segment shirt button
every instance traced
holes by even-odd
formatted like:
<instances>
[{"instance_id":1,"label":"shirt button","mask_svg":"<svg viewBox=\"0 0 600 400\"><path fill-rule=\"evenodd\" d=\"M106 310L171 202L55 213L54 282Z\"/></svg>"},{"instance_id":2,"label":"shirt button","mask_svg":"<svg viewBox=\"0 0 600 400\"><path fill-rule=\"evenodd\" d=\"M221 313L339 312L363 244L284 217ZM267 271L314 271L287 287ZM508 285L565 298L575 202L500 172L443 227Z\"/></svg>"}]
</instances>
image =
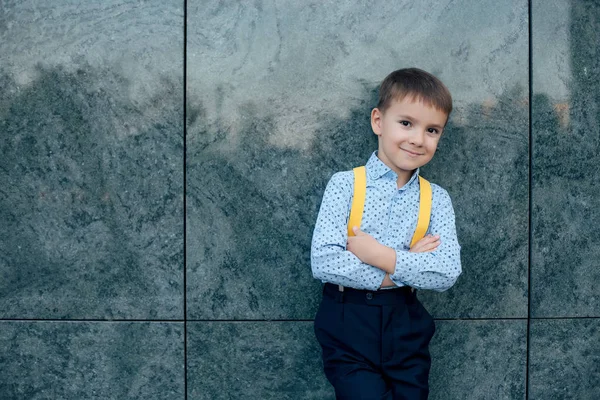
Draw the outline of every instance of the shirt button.
<instances>
[{"instance_id":1,"label":"shirt button","mask_svg":"<svg viewBox=\"0 0 600 400\"><path fill-rule=\"evenodd\" d=\"M372 300L373 296L373 294L371 293L367 293L366 296L367 300Z\"/></svg>"}]
</instances>

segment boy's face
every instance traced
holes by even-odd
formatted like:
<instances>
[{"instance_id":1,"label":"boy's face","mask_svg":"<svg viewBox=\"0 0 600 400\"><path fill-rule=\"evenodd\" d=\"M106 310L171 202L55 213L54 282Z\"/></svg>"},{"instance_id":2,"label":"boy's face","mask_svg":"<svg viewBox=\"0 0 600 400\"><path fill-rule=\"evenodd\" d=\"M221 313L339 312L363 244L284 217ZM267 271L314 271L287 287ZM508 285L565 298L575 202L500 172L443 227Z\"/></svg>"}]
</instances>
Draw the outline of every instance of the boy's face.
<instances>
[{"instance_id":1,"label":"boy's face","mask_svg":"<svg viewBox=\"0 0 600 400\"><path fill-rule=\"evenodd\" d=\"M393 100L391 105L383 113L375 107L371 114L371 122L374 133L379 137L378 156L384 163L398 174L398 182L407 182L413 171L429 162L432 158L436 151L438 143L447 120L447 114L443 111L427 105L414 99L410 96L406 96L402 101Z\"/></svg>"}]
</instances>

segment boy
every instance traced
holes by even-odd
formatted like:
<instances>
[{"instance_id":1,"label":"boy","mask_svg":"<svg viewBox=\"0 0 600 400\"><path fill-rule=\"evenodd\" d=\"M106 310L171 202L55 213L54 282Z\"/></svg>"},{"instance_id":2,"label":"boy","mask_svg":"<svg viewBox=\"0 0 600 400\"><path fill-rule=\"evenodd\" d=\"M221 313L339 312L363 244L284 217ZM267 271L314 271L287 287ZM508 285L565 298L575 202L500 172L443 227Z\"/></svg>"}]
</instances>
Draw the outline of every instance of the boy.
<instances>
[{"instance_id":1,"label":"boy","mask_svg":"<svg viewBox=\"0 0 600 400\"><path fill-rule=\"evenodd\" d=\"M431 217L426 236L409 248L419 213L419 169L432 159L452 108L452 97L444 84L431 74L415 68L393 71L381 84L378 104L371 114L372 129L378 137L378 150L373 153L366 164L367 183L364 210L360 227L352 227L355 236L349 237L347 223L353 195L353 171L334 173L326 188L312 238L311 261L313 276L324 282L323 297L314 322L315 335L321 346L325 374L334 387L337 399L427 399L429 391L428 380L431 362L428 346L435 331L435 322L416 296L416 289L428 289L441 292L450 288L461 273L460 250L456 235L454 211L447 191L436 184L431 184L432 194Z\"/></svg>"}]
</instances>

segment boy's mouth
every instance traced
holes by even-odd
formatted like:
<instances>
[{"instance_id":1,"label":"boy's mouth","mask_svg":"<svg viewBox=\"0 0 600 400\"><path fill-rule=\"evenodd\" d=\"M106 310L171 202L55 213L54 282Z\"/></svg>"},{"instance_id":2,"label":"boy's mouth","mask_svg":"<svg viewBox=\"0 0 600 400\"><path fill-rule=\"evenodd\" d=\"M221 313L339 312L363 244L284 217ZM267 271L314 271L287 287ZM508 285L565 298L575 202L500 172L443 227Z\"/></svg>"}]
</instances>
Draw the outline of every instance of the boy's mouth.
<instances>
[{"instance_id":1,"label":"boy's mouth","mask_svg":"<svg viewBox=\"0 0 600 400\"><path fill-rule=\"evenodd\" d=\"M422 155L422 154L409 151L410 150L402 149L403 150L409 154L413 156L417 156Z\"/></svg>"}]
</instances>

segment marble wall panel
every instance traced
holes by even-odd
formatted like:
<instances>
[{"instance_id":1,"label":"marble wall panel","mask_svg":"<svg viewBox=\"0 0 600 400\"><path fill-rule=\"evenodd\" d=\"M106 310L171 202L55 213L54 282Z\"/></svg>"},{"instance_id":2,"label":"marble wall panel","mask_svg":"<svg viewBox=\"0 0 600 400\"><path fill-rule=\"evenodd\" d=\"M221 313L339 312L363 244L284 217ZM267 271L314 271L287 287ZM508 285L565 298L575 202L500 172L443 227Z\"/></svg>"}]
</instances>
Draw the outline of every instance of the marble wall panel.
<instances>
[{"instance_id":1,"label":"marble wall panel","mask_svg":"<svg viewBox=\"0 0 600 400\"><path fill-rule=\"evenodd\" d=\"M436 322L436 332L430 346L432 365L430 376L430 400L465 399L474 400L495 399L512 400L525 399L527 320L511 320L477 321L444 320Z\"/></svg>"},{"instance_id":2,"label":"marble wall panel","mask_svg":"<svg viewBox=\"0 0 600 400\"><path fill-rule=\"evenodd\" d=\"M175 319L183 317L183 2L155 0L145 2L112 0L97 3L65 0L49 2L37 1L3 1L0 16L0 87L0 254L0 318L100 318Z\"/></svg>"},{"instance_id":3,"label":"marble wall panel","mask_svg":"<svg viewBox=\"0 0 600 400\"><path fill-rule=\"evenodd\" d=\"M377 143L370 129L369 114L376 101L378 83L390 72L401 67L416 66L432 72L446 82L454 97L456 108L434 161L422 170L426 177L448 189L455 205L464 272L457 285L447 293L425 294L424 301L436 317L527 316L527 228L528 124L527 1L519 0L505 2L485 1L358 2L351 1L321 2L269 1L261 3L188 1L187 172L188 215L187 270L189 317L199 319L311 319L320 297L319 283L312 278L309 260L311 235L324 187L332 173L365 163Z\"/></svg>"},{"instance_id":4,"label":"marble wall panel","mask_svg":"<svg viewBox=\"0 0 600 400\"><path fill-rule=\"evenodd\" d=\"M600 316L600 262L600 239L597 234L597 228L600 224L600 201L598 195L600 168L600 61L598 54L600 39L600 3L589 1L573 2L565 0L533 1L532 14L532 34L533 112L532 116L533 152L533 208L532 212L533 230L531 275L532 317L565 317Z\"/></svg>"},{"instance_id":5,"label":"marble wall panel","mask_svg":"<svg viewBox=\"0 0 600 400\"><path fill-rule=\"evenodd\" d=\"M214 400L238 398L259 399L287 399L291 400L308 399L319 400L334 399L333 391L323 373L319 346L314 336L312 322L211 322L188 323L188 366L187 373L189 398L197 400Z\"/></svg>"},{"instance_id":6,"label":"marble wall panel","mask_svg":"<svg viewBox=\"0 0 600 400\"><path fill-rule=\"evenodd\" d=\"M533 320L530 333L529 398L533 400L552 399L564 399L591 400L600 398L600 323L598 319L577 318L575 319Z\"/></svg>"},{"instance_id":7,"label":"marble wall panel","mask_svg":"<svg viewBox=\"0 0 600 400\"><path fill-rule=\"evenodd\" d=\"M1 321L0 329L0 398L37 400L46 399L160 399L181 400L185 399L184 386L184 332L182 323L77 322L19 321Z\"/></svg>"}]
</instances>

